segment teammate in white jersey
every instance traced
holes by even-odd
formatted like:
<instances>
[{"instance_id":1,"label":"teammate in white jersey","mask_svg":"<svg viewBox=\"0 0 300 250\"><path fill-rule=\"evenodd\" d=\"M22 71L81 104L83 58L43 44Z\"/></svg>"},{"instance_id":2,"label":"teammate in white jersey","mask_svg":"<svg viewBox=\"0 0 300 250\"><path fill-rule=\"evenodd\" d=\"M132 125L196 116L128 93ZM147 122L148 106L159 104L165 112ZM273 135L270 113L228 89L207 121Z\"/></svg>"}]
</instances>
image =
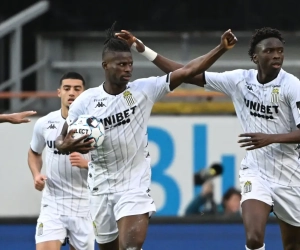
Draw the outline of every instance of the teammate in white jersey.
<instances>
[{"instance_id":1,"label":"teammate in white jersey","mask_svg":"<svg viewBox=\"0 0 300 250\"><path fill-rule=\"evenodd\" d=\"M67 237L68 237L71 250L94 250L94 242L95 240L89 206L89 198L87 184L87 167L89 159L89 155L82 155L75 152L71 154L68 152L63 153L56 148L55 144L55 140L60 133L67 117L70 104L84 91L85 85L84 78L79 74L75 72L69 72L62 76L58 91L58 95L61 99L61 109L50 113L37 121L35 125L28 155L28 163L34 179L35 188L40 191L44 189L42 198L40 215L38 219L36 230L36 250L58 250ZM41 173L42 165L42 152L46 147L46 176Z\"/></svg>"},{"instance_id":2,"label":"teammate in white jersey","mask_svg":"<svg viewBox=\"0 0 300 250\"><path fill-rule=\"evenodd\" d=\"M286 72L281 68L284 57L284 40L278 30L270 28L263 28L256 31L252 38L249 53L251 59L257 66L257 70L237 70L220 73L206 72L190 79L190 83L215 91L223 92L232 98L238 118L245 133L239 136L247 138L239 140L242 147L247 147L246 155L242 162L240 170L240 181L242 192L242 208L243 220L246 232L246 249L265 249L264 240L265 228L270 211L273 210L280 222L282 238L284 249L300 249L300 209L298 203L300 196L300 163L297 145L300 141L300 120L300 82L296 77ZM123 29L118 35L130 44L136 43L136 49L166 73L173 71L184 66L162 56L145 46L131 34Z\"/></svg>"},{"instance_id":3,"label":"teammate in white jersey","mask_svg":"<svg viewBox=\"0 0 300 250\"><path fill-rule=\"evenodd\" d=\"M126 42L115 37L113 27L108 31L108 37L105 43L102 56L102 65L105 72L105 82L98 87L87 90L74 101L70 108L67 123L62 132L61 136L56 140L56 144L60 151L64 152L75 151L86 152L91 150L92 161L89 165L89 173L88 182L91 193L91 211L94 222L96 239L101 250L111 250L122 249L140 250L145 239L148 226L149 217L156 210L154 202L150 195L151 168L144 151L147 126L153 104L162 97L174 89L190 77L202 72L213 64L222 54L235 45L236 39L230 30L224 33L221 39L221 44L205 55L194 60L181 69L165 76L139 79L129 83L133 68L133 61L130 48ZM71 138L74 131L67 132L68 124L72 123L78 116L84 114L93 115L103 122L105 129L105 138L103 144L97 149L90 148L90 142L85 143L81 142L86 136L75 140Z\"/></svg>"}]
</instances>

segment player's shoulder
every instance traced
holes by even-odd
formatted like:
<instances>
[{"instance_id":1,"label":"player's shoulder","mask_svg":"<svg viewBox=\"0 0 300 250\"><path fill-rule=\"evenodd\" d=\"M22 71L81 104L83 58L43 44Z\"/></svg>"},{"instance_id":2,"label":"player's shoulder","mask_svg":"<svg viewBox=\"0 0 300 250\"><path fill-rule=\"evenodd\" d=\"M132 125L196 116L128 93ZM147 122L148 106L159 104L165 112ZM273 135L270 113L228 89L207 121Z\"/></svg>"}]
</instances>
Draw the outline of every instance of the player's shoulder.
<instances>
[{"instance_id":1,"label":"player's shoulder","mask_svg":"<svg viewBox=\"0 0 300 250\"><path fill-rule=\"evenodd\" d=\"M78 98L82 98L80 99L88 97L98 96L99 94L100 87L98 85L97 87L93 87L86 90L80 94Z\"/></svg>"},{"instance_id":2,"label":"player's shoulder","mask_svg":"<svg viewBox=\"0 0 300 250\"><path fill-rule=\"evenodd\" d=\"M62 119L63 121L63 119L61 115L61 110L55 110L57 111L53 111L44 116L39 118L36 122L36 126L42 126L49 123L57 123L61 121Z\"/></svg>"},{"instance_id":3,"label":"player's shoulder","mask_svg":"<svg viewBox=\"0 0 300 250\"><path fill-rule=\"evenodd\" d=\"M167 75L159 76L153 76L145 78L140 78L128 83L128 87L132 89L132 90L137 89L138 89L142 88L148 84L152 84L158 81L158 79L164 80L165 79L167 83L169 75L170 74L165 74Z\"/></svg>"},{"instance_id":4,"label":"player's shoulder","mask_svg":"<svg viewBox=\"0 0 300 250\"><path fill-rule=\"evenodd\" d=\"M298 78L294 75L285 71L282 69L281 69L279 77L280 77L282 81L284 81L285 84L300 84L300 82L299 78Z\"/></svg>"}]
</instances>

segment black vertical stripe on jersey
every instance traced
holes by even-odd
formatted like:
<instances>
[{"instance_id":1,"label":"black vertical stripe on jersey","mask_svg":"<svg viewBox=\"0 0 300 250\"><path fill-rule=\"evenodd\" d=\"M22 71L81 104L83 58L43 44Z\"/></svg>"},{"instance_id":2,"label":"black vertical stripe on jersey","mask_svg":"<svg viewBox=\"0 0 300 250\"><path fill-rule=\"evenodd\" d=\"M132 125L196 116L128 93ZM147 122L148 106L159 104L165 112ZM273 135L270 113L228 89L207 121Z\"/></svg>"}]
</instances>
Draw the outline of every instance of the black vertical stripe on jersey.
<instances>
[{"instance_id":1,"label":"black vertical stripe on jersey","mask_svg":"<svg viewBox=\"0 0 300 250\"><path fill-rule=\"evenodd\" d=\"M119 148L122 156L122 165L125 166L128 161L128 153L127 146L128 144L126 139L126 135L124 135L126 133L123 133L123 134L126 144L126 160L123 154L123 152L120 141L120 137L121 135L119 133L119 128L123 128L127 125L121 126L123 125L116 127L117 131L118 137ZM124 106L125 109L126 107L127 108L125 103L126 101L122 103L121 99L120 102L121 106L120 104L119 106L117 102L116 105L118 105L119 112L120 111L123 109L123 106ZM122 171L123 178L122 179L122 186L124 186L124 171ZM125 105L121 105L123 104Z\"/></svg>"},{"instance_id":2,"label":"black vertical stripe on jersey","mask_svg":"<svg viewBox=\"0 0 300 250\"><path fill-rule=\"evenodd\" d=\"M166 77L166 83L170 82L169 81L169 77L170 73L168 73Z\"/></svg>"},{"instance_id":3,"label":"black vertical stripe on jersey","mask_svg":"<svg viewBox=\"0 0 300 250\"><path fill-rule=\"evenodd\" d=\"M140 107L141 103L140 105L136 105L135 112L135 116L134 114L133 118L136 122L137 126L138 126L143 129L143 125L145 121L145 119L143 115L143 109L144 111L147 107L148 102L145 102L145 107ZM132 127L134 123L132 122L129 124L133 134L134 134L133 138L134 138L135 143L137 150L138 148L138 142L135 136L134 129L133 127ZM132 166L131 167L129 173L130 173L128 187L130 187L130 185ZM132 161L133 163L136 156L136 154ZM147 100L148 100L146 96L143 97ZM151 105L153 105L152 102ZM147 126L147 124L144 125ZM141 120L140 118L141 115ZM142 137L141 138L142 140Z\"/></svg>"}]
</instances>

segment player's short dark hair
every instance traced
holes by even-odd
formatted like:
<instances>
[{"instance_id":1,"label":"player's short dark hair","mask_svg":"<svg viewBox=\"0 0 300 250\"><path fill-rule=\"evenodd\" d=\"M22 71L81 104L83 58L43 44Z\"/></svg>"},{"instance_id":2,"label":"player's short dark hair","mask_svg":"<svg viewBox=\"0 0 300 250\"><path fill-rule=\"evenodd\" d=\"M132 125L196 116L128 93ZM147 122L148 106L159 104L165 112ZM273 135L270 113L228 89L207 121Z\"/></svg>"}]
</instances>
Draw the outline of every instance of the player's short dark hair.
<instances>
[{"instance_id":1,"label":"player's short dark hair","mask_svg":"<svg viewBox=\"0 0 300 250\"><path fill-rule=\"evenodd\" d=\"M60 86L62 85L62 81L66 79L72 79L81 80L83 84L84 87L85 85L85 81L82 75L76 72L68 72L66 73L61 77L60 82Z\"/></svg>"},{"instance_id":2,"label":"player's short dark hair","mask_svg":"<svg viewBox=\"0 0 300 250\"><path fill-rule=\"evenodd\" d=\"M240 191L233 187L232 187L228 189L224 194L222 198L222 205L225 209L225 202L230 199L233 195L237 195L241 197L241 195Z\"/></svg>"},{"instance_id":3,"label":"player's short dark hair","mask_svg":"<svg viewBox=\"0 0 300 250\"><path fill-rule=\"evenodd\" d=\"M104 43L104 47L102 53L102 58L106 52L131 52L130 48L127 42L123 40L116 37L115 34L114 27L115 29L116 22L114 22L112 26L106 32L106 39Z\"/></svg>"},{"instance_id":4,"label":"player's short dark hair","mask_svg":"<svg viewBox=\"0 0 300 250\"><path fill-rule=\"evenodd\" d=\"M248 55L250 56L251 60L252 61L253 61L253 57L255 53L255 49L257 44L263 40L269 38L275 38L279 39L282 43L286 43L285 42L282 36L282 35L279 30L268 27L263 27L265 28L257 29L256 29L250 41L250 47L248 51Z\"/></svg>"}]
</instances>

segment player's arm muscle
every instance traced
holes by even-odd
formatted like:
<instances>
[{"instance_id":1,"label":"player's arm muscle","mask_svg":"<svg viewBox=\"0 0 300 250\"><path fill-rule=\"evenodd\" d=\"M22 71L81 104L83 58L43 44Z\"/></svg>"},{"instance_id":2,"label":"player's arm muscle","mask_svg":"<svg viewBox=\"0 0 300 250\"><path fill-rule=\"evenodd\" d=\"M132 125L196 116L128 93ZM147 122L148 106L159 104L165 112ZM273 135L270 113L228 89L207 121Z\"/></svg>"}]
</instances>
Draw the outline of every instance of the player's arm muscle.
<instances>
[{"instance_id":1,"label":"player's arm muscle","mask_svg":"<svg viewBox=\"0 0 300 250\"><path fill-rule=\"evenodd\" d=\"M219 58L228 50L219 44L218 46L206 54L195 59L189 62L188 64L181 68L175 71L171 74L170 85L170 89L172 90L179 86L180 84L189 80L193 77L199 74L204 72L206 70Z\"/></svg>"},{"instance_id":2,"label":"player's arm muscle","mask_svg":"<svg viewBox=\"0 0 300 250\"><path fill-rule=\"evenodd\" d=\"M181 64L167 58L159 54L158 54L156 58L152 61L156 66L164 72L167 73L169 73L181 68L185 66ZM202 72L201 74L191 77L187 78L184 82L188 83L202 87L204 87L205 82Z\"/></svg>"},{"instance_id":3,"label":"player's arm muscle","mask_svg":"<svg viewBox=\"0 0 300 250\"><path fill-rule=\"evenodd\" d=\"M33 176L34 177L39 174L40 174L42 167L43 163L42 159L42 155L34 151L30 148L28 152L28 164L30 169Z\"/></svg>"}]
</instances>

